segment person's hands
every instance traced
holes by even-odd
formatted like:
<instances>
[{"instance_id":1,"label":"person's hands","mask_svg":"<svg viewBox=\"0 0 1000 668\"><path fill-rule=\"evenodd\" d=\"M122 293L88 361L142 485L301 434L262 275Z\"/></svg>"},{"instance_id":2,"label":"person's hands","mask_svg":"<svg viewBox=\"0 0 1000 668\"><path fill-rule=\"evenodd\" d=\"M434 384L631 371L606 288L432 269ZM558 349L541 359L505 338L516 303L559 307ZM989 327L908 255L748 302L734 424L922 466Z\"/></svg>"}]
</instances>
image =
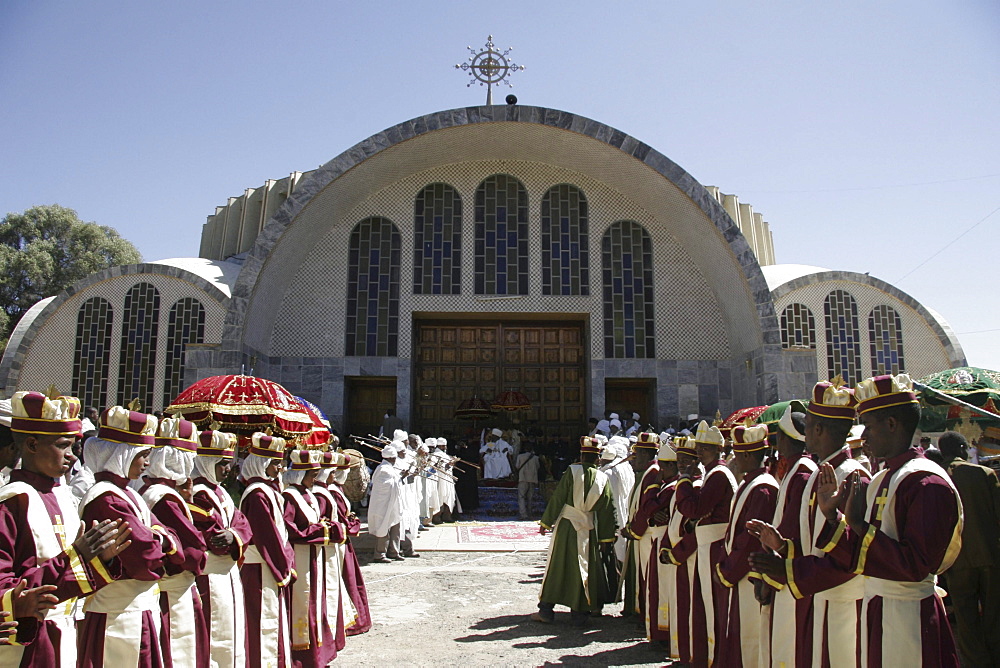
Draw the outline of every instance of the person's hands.
<instances>
[{"instance_id":1,"label":"person's hands","mask_svg":"<svg viewBox=\"0 0 1000 668\"><path fill-rule=\"evenodd\" d=\"M130 546L132 541L129 538L133 530L126 520L122 520L118 528L118 532L114 537L114 542L99 554L101 561L107 563Z\"/></svg>"},{"instance_id":2,"label":"person's hands","mask_svg":"<svg viewBox=\"0 0 1000 668\"><path fill-rule=\"evenodd\" d=\"M661 564L669 565L673 563L670 557L670 552L668 548L662 548L659 553L659 560Z\"/></svg>"},{"instance_id":3,"label":"person's hands","mask_svg":"<svg viewBox=\"0 0 1000 668\"><path fill-rule=\"evenodd\" d=\"M233 544L235 537L233 533L230 529L226 529L217 532L209 538L210 547L217 549L228 549Z\"/></svg>"},{"instance_id":4,"label":"person's hands","mask_svg":"<svg viewBox=\"0 0 1000 668\"><path fill-rule=\"evenodd\" d=\"M669 511L665 509L662 509L655 512L653 516L653 520L657 525L661 526L666 525L669 521L670 516Z\"/></svg>"},{"instance_id":5,"label":"person's hands","mask_svg":"<svg viewBox=\"0 0 1000 668\"><path fill-rule=\"evenodd\" d=\"M851 475L849 481L849 487L845 513L848 524L855 530L859 530L865 523L865 516L867 509L867 494L868 482L862 479L859 471L854 471Z\"/></svg>"},{"instance_id":6,"label":"person's hands","mask_svg":"<svg viewBox=\"0 0 1000 668\"><path fill-rule=\"evenodd\" d=\"M750 534L758 538L763 546L780 553L783 557L787 552L787 546L784 539L780 534L775 527L760 520L755 519L747 522L746 528Z\"/></svg>"},{"instance_id":7,"label":"person's hands","mask_svg":"<svg viewBox=\"0 0 1000 668\"><path fill-rule=\"evenodd\" d=\"M774 590L771 586L764 582L759 580L753 580L754 592L754 597L760 605L770 605L773 601Z\"/></svg>"},{"instance_id":8,"label":"person's hands","mask_svg":"<svg viewBox=\"0 0 1000 668\"><path fill-rule=\"evenodd\" d=\"M118 533L121 520L103 520L99 522L94 520L88 530L85 524L81 524L80 530L73 546L84 562L88 562L116 543L114 538Z\"/></svg>"},{"instance_id":9,"label":"person's hands","mask_svg":"<svg viewBox=\"0 0 1000 668\"><path fill-rule=\"evenodd\" d=\"M545 535L547 532L547 530L545 526L539 525L539 534L541 535Z\"/></svg>"},{"instance_id":10,"label":"person's hands","mask_svg":"<svg viewBox=\"0 0 1000 668\"><path fill-rule=\"evenodd\" d=\"M828 521L836 521L838 516L838 510L841 499L838 485L833 467L828 463L824 463L819 470L816 488L817 502L820 510Z\"/></svg>"},{"instance_id":11,"label":"person's hands","mask_svg":"<svg viewBox=\"0 0 1000 668\"><path fill-rule=\"evenodd\" d=\"M17 621L7 621L10 616L10 613L6 611L0 611L0 646L10 644L10 636L17 630Z\"/></svg>"},{"instance_id":12,"label":"person's hands","mask_svg":"<svg viewBox=\"0 0 1000 668\"><path fill-rule=\"evenodd\" d=\"M32 617L43 620L48 610L53 609L59 601L53 593L58 588L53 585L45 585L29 589L27 587L27 581L22 579L18 582L13 591L13 613L14 619Z\"/></svg>"},{"instance_id":13,"label":"person's hands","mask_svg":"<svg viewBox=\"0 0 1000 668\"><path fill-rule=\"evenodd\" d=\"M787 582L784 559L768 552L754 552L749 555L749 562L752 570L763 575L767 575L770 579L783 584Z\"/></svg>"}]
</instances>

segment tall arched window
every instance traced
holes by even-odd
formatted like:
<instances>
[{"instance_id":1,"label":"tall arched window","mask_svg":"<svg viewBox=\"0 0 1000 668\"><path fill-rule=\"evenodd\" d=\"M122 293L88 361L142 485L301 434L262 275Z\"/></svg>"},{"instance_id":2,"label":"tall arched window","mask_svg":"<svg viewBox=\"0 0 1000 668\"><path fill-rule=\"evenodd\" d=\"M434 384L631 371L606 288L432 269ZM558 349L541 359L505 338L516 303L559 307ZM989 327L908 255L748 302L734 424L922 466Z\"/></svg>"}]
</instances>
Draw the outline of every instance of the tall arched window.
<instances>
[{"instance_id":1,"label":"tall arched window","mask_svg":"<svg viewBox=\"0 0 1000 668\"><path fill-rule=\"evenodd\" d=\"M651 358L655 356L654 337L654 311L652 242L648 233L641 225L632 221L620 221L611 225L602 238L602 256L605 358Z\"/></svg>"},{"instance_id":2,"label":"tall arched window","mask_svg":"<svg viewBox=\"0 0 1000 668\"><path fill-rule=\"evenodd\" d=\"M541 203L542 279L543 295L589 295L588 214L588 204L584 193L577 187L567 184L562 184L553 187L546 192Z\"/></svg>"},{"instance_id":3,"label":"tall arched window","mask_svg":"<svg viewBox=\"0 0 1000 668\"><path fill-rule=\"evenodd\" d=\"M163 406L168 406L182 389L183 377L182 359L186 345L204 343L205 310L200 301L189 296L178 301L171 307L168 320L163 392Z\"/></svg>"},{"instance_id":4,"label":"tall arched window","mask_svg":"<svg viewBox=\"0 0 1000 668\"><path fill-rule=\"evenodd\" d=\"M805 348L816 349L814 316L809 308L803 304L794 303L789 305L782 311L781 320L782 340L783 348Z\"/></svg>"},{"instance_id":5,"label":"tall arched window","mask_svg":"<svg viewBox=\"0 0 1000 668\"><path fill-rule=\"evenodd\" d=\"M78 316L73 375L73 394L79 398L83 405L100 409L107 405L107 383L109 372L113 316L110 301L100 297L93 297L85 302L78 311Z\"/></svg>"},{"instance_id":6,"label":"tall arched window","mask_svg":"<svg viewBox=\"0 0 1000 668\"><path fill-rule=\"evenodd\" d=\"M413 294L461 294L461 243L462 203L458 192L451 186L441 183L434 183L423 188L414 201L414 245Z\"/></svg>"},{"instance_id":7,"label":"tall arched window","mask_svg":"<svg viewBox=\"0 0 1000 668\"><path fill-rule=\"evenodd\" d=\"M118 382L118 402L126 403L135 398L139 399L142 409L153 410L153 387L155 372L160 296L156 288L151 283L138 283L131 288L126 295L124 303Z\"/></svg>"},{"instance_id":8,"label":"tall arched window","mask_svg":"<svg viewBox=\"0 0 1000 668\"><path fill-rule=\"evenodd\" d=\"M852 385L862 380L861 352L857 305L855 300L848 292L839 289L829 293L824 302L825 324L827 344L827 359L829 379L841 374L847 383Z\"/></svg>"},{"instance_id":9,"label":"tall arched window","mask_svg":"<svg viewBox=\"0 0 1000 668\"><path fill-rule=\"evenodd\" d=\"M477 187L475 199L475 294L508 295L528 294L528 201L527 192L523 185L513 176L499 174L488 177Z\"/></svg>"},{"instance_id":10,"label":"tall arched window","mask_svg":"<svg viewBox=\"0 0 1000 668\"><path fill-rule=\"evenodd\" d=\"M391 221L382 217L369 217L358 223L351 234L346 319L346 356L394 356L398 355L399 299L401 244L400 233Z\"/></svg>"},{"instance_id":11,"label":"tall arched window","mask_svg":"<svg viewBox=\"0 0 1000 668\"><path fill-rule=\"evenodd\" d=\"M903 354L903 337L901 319L897 311L886 305L879 305L874 308L869 316L868 325L870 341L872 375L897 374L905 370L905 366Z\"/></svg>"}]
</instances>

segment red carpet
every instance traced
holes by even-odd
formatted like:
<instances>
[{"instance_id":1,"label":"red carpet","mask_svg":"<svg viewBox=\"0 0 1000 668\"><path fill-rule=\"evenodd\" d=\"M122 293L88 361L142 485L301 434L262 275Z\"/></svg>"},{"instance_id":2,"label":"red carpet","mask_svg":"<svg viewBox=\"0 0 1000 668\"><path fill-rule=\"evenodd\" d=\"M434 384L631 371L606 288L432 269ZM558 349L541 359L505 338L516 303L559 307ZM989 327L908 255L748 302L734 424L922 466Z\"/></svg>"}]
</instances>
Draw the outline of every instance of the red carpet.
<instances>
[{"instance_id":1,"label":"red carpet","mask_svg":"<svg viewBox=\"0 0 1000 668\"><path fill-rule=\"evenodd\" d=\"M461 524L456 526L459 543L493 543L516 542L531 542L548 543L550 535L541 536L538 532L538 525L533 522L521 522L499 523L494 522L489 524L477 525L471 525Z\"/></svg>"}]
</instances>

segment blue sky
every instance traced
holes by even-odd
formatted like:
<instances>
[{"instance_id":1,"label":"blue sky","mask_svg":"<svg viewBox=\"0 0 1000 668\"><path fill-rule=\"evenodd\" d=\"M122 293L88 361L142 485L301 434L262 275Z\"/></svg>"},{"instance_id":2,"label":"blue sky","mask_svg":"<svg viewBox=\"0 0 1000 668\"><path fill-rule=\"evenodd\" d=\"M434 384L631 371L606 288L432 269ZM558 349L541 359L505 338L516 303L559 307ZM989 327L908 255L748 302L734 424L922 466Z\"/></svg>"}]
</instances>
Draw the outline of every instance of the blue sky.
<instances>
[{"instance_id":1,"label":"blue sky","mask_svg":"<svg viewBox=\"0 0 1000 668\"><path fill-rule=\"evenodd\" d=\"M512 78L521 103L564 109L609 124L657 148L703 183L737 194L772 224L778 260L869 273L896 285L946 317L963 342L970 363L1000 370L1000 313L993 288L1000 249L1000 3L990 0L847 2L512 2L489 4L449 2L302 2L289 5L249 2L63 2L8 0L0 5L0 148L0 214L54 202L76 209L82 218L113 226L151 259L197 254L201 227L217 205L268 179L315 168L371 134L415 115L483 103L486 93L453 68L490 34L528 68Z\"/></svg>"}]
</instances>

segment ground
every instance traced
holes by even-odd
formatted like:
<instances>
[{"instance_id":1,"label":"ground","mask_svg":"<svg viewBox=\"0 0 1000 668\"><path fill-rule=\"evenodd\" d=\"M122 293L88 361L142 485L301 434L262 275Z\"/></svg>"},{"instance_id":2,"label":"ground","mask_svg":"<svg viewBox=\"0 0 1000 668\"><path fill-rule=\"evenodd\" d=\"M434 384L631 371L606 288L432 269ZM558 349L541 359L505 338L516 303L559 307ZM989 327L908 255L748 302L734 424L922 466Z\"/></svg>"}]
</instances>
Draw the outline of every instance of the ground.
<instances>
[{"instance_id":1,"label":"ground","mask_svg":"<svg viewBox=\"0 0 1000 668\"><path fill-rule=\"evenodd\" d=\"M421 557L391 564L367 564L363 566L374 623L371 632L350 638L334 664L342 666L371 666L375 656L382 665L540 666L561 664L583 666L663 665L666 652L646 641L644 632L634 621L620 617L620 604L605 606L605 616L592 620L584 630L570 627L568 610L557 607L556 623L547 625L529 620L529 615L535 611L545 564L545 551L495 551L485 552L471 551L467 545L465 551L421 551ZM370 557L370 542L359 539L356 543L363 565ZM419 551L422 544L442 542L425 533L416 543ZM433 533L457 531L452 525L434 528Z\"/></svg>"}]
</instances>

